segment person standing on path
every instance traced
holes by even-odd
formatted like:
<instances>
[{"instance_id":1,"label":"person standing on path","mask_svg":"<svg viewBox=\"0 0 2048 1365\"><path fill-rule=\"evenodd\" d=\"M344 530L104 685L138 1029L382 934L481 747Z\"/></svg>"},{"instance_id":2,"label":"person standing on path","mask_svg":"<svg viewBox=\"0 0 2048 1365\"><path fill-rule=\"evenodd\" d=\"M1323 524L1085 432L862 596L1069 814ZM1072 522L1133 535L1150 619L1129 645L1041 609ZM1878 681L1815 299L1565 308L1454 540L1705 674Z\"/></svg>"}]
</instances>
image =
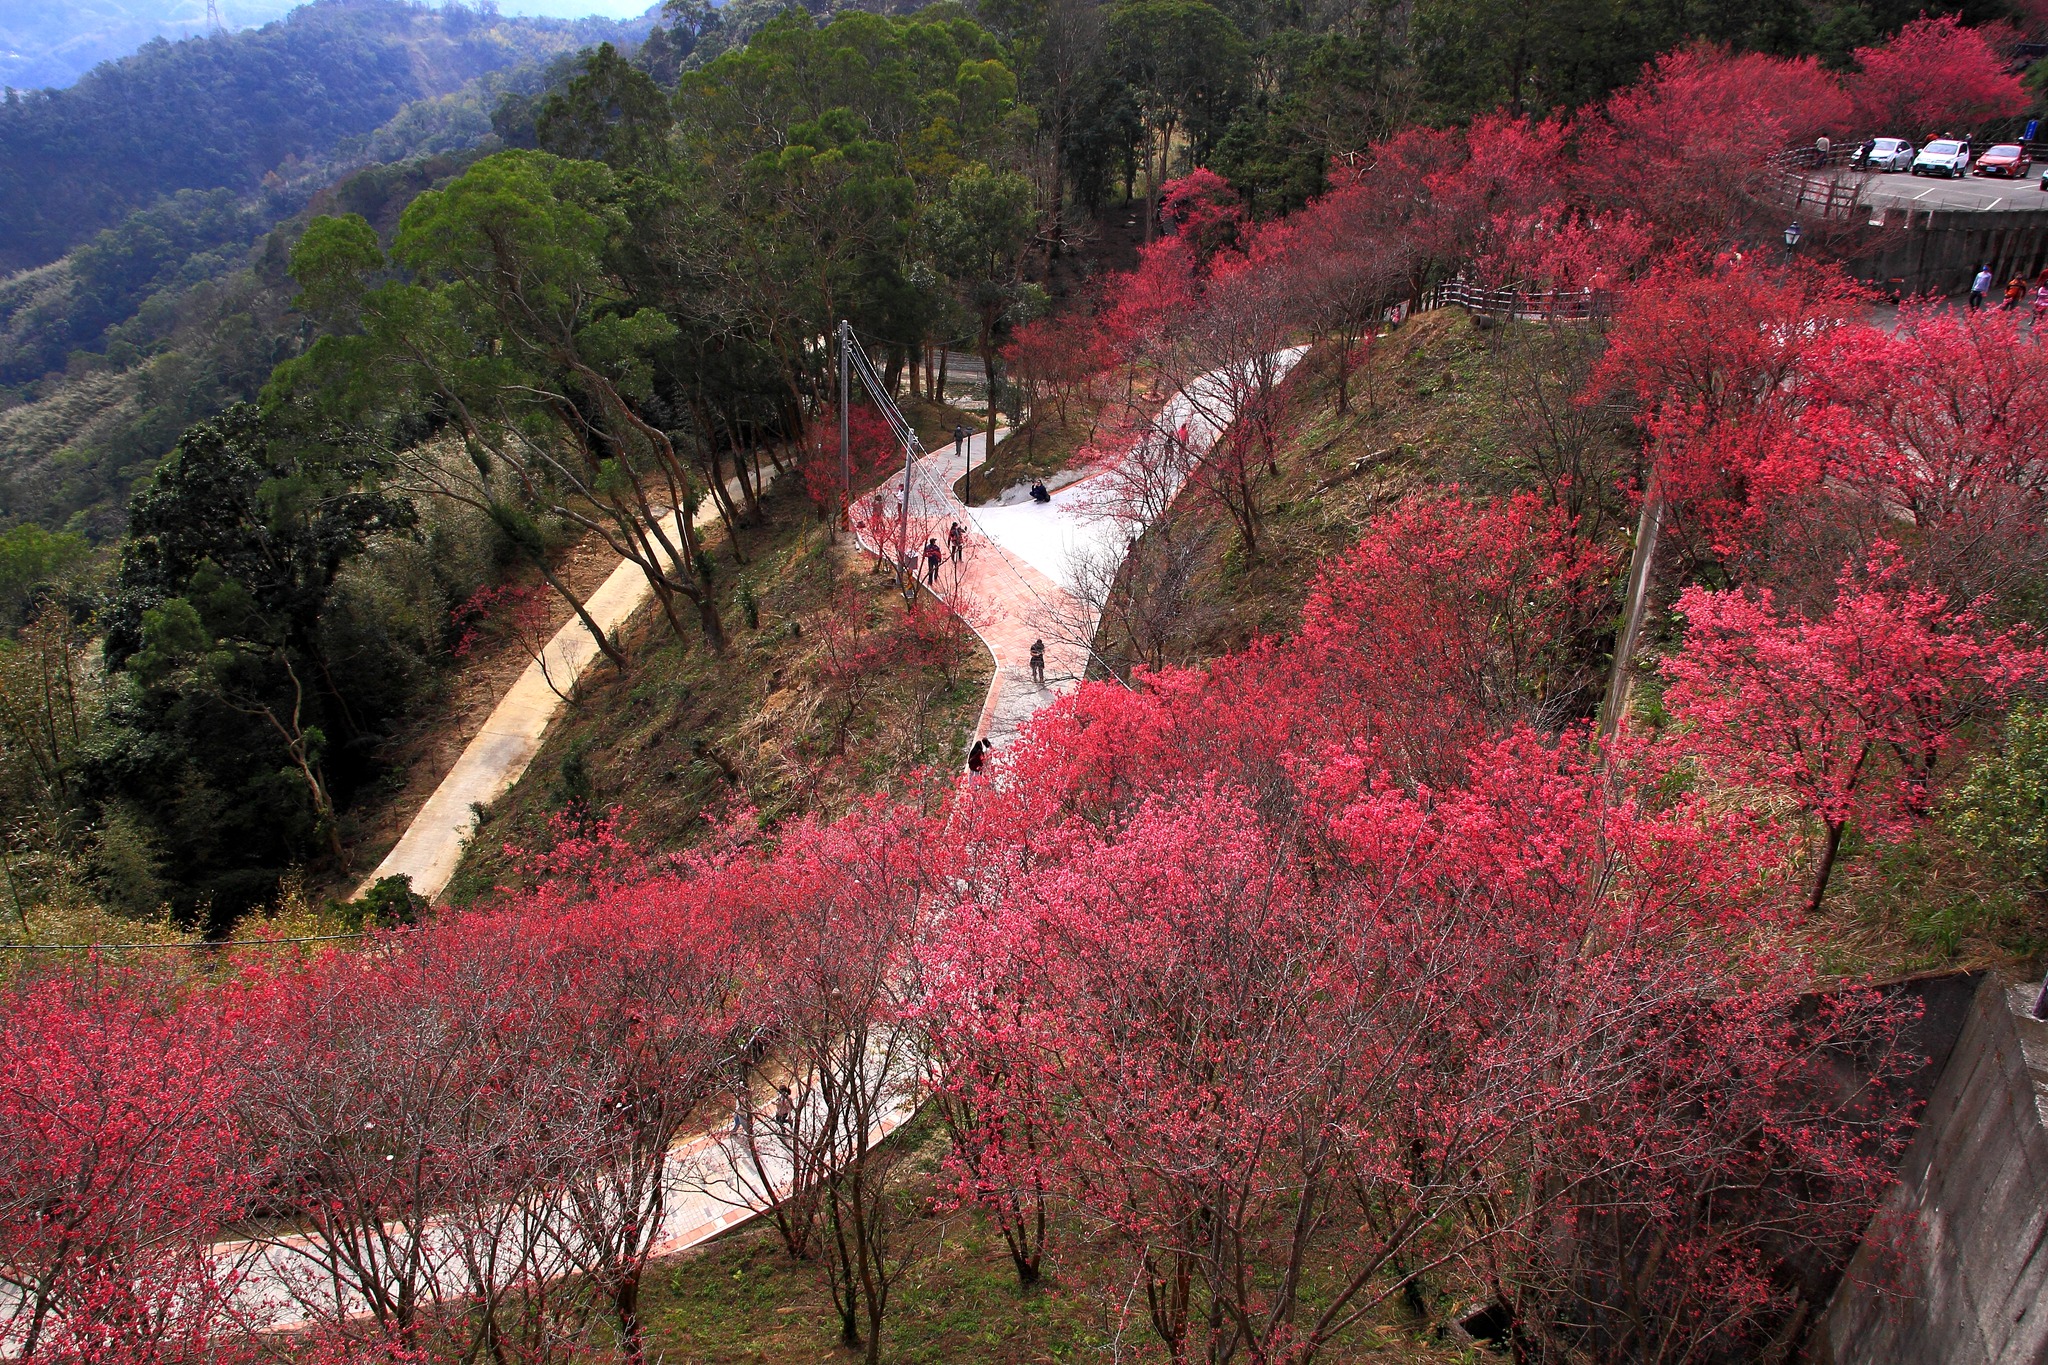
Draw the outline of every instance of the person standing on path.
<instances>
[{"instance_id":1,"label":"person standing on path","mask_svg":"<svg viewBox=\"0 0 2048 1365\"><path fill-rule=\"evenodd\" d=\"M923 554L926 565L925 581L928 586L935 585L944 557L936 538L928 538Z\"/></svg>"},{"instance_id":2,"label":"person standing on path","mask_svg":"<svg viewBox=\"0 0 2048 1365\"><path fill-rule=\"evenodd\" d=\"M977 738L968 753L967 763L970 785L978 782L985 771L987 757L990 747L986 739Z\"/></svg>"},{"instance_id":3,"label":"person standing on path","mask_svg":"<svg viewBox=\"0 0 2048 1365\"><path fill-rule=\"evenodd\" d=\"M2032 313L2034 331L2039 332L2045 320L2048 320L2048 282L2038 286L2034 294Z\"/></svg>"},{"instance_id":4,"label":"person standing on path","mask_svg":"<svg viewBox=\"0 0 2048 1365\"><path fill-rule=\"evenodd\" d=\"M1029 667L1034 682L1042 688L1045 683L1045 647L1042 639L1034 639L1029 652Z\"/></svg>"},{"instance_id":5,"label":"person standing on path","mask_svg":"<svg viewBox=\"0 0 2048 1365\"><path fill-rule=\"evenodd\" d=\"M965 426L957 423L954 429L955 451L956 458L964 453L964 446L967 435Z\"/></svg>"},{"instance_id":6,"label":"person standing on path","mask_svg":"<svg viewBox=\"0 0 2048 1365\"><path fill-rule=\"evenodd\" d=\"M966 531L956 520L950 526L948 532L951 559L955 566L962 565Z\"/></svg>"},{"instance_id":7,"label":"person standing on path","mask_svg":"<svg viewBox=\"0 0 2048 1365\"><path fill-rule=\"evenodd\" d=\"M787 1085L777 1086L777 1097L773 1113L773 1121L777 1129L786 1137L790 1134L794 1111L794 1107L790 1089Z\"/></svg>"},{"instance_id":8,"label":"person standing on path","mask_svg":"<svg viewBox=\"0 0 2048 1365\"><path fill-rule=\"evenodd\" d=\"M1968 298L1968 306L1972 309L1982 309L1986 296L1993 283L1993 276L1988 264L1981 266L1972 282Z\"/></svg>"}]
</instances>

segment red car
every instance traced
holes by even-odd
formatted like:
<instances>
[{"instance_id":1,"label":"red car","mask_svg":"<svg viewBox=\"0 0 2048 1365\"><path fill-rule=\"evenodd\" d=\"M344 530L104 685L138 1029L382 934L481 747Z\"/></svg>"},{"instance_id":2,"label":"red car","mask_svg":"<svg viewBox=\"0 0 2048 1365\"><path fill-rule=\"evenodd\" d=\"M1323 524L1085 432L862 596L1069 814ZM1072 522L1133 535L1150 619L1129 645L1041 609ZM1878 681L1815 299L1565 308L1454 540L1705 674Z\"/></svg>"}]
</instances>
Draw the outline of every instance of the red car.
<instances>
[{"instance_id":1,"label":"red car","mask_svg":"<svg viewBox=\"0 0 2048 1365\"><path fill-rule=\"evenodd\" d=\"M2018 144L1999 144L1991 147L1980 157L1974 169L1977 175L2016 178L2025 176L2031 165L2031 157L2023 146Z\"/></svg>"}]
</instances>

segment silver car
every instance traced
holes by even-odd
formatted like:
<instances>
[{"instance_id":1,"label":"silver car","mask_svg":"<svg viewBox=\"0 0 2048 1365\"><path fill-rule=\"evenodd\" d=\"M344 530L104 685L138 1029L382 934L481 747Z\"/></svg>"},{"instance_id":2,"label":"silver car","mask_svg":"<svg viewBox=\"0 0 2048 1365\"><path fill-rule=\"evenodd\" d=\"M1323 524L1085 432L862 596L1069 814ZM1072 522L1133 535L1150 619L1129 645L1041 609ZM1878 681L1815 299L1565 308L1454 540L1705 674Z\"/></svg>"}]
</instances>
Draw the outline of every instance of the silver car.
<instances>
[{"instance_id":1,"label":"silver car","mask_svg":"<svg viewBox=\"0 0 2048 1365\"><path fill-rule=\"evenodd\" d=\"M1908 170L1912 167L1917 150L1910 141L1901 138L1881 137L1872 140L1864 165L1869 170L1879 172L1894 172Z\"/></svg>"}]
</instances>

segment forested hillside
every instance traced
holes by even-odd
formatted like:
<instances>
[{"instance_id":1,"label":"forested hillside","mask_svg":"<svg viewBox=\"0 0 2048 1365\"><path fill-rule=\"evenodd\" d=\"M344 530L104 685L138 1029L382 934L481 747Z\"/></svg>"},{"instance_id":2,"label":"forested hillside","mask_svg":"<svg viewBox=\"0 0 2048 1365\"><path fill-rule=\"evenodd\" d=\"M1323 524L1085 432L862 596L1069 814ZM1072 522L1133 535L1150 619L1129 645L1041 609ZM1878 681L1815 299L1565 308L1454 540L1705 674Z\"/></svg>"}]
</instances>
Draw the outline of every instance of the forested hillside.
<instances>
[{"instance_id":1,"label":"forested hillside","mask_svg":"<svg viewBox=\"0 0 2048 1365\"><path fill-rule=\"evenodd\" d=\"M504 19L457 5L435 10L397 0L316 0L255 31L149 44L133 56L101 65L68 89L8 92L0 107L0 272L45 264L132 211L181 190L250 189L274 175L288 182L303 159L320 157L345 138L367 134L415 99L445 94L482 74L630 32L616 23Z\"/></svg>"},{"instance_id":2,"label":"forested hillside","mask_svg":"<svg viewBox=\"0 0 2048 1365\"><path fill-rule=\"evenodd\" d=\"M26 374L0 424L16 489L42 501L0 544L0 1354L38 1363L375 1363L1079 1359L1441 1363L1486 1333L1526 1365L1737 1365L1797 1359L1893 1178L1930 1080L1908 970L2048 966L2048 312L1885 297L1863 279L1899 229L1793 202L1778 153L1895 119L1961 130L2042 113L2009 26L1788 0L1641 8L1439 0L1347 8L1195 0L991 0L897 13L674 9L644 47L602 45L525 82L414 104L372 137L420 154L343 175L219 274L251 220L232 186L186 189L8 285L6 352ZM531 661L564 703L518 786L480 806L452 909L384 879L353 901L423 736L503 754L493 688ZM888 477L961 423L1020 426L968 475L978 495L1035 476L1061 485L993 512L931 488L895 500ZM763 1209L759 1235L702 1257L661 1257L733 1221L707 1198ZM591 659L574 684L541 661L557 629ZM644 609L607 630L597 583L629 584Z\"/></svg>"},{"instance_id":3,"label":"forested hillside","mask_svg":"<svg viewBox=\"0 0 2048 1365\"><path fill-rule=\"evenodd\" d=\"M366 135L351 135L246 189L181 190L137 209L51 263L0 280L0 523L29 519L53 526L73 525L100 541L119 535L128 487L167 452L184 426L253 396L300 329L286 308L291 292L281 261L307 205L315 200L357 210L388 224L411 196L497 144L492 118L501 103L543 93L574 55L568 51L488 71L446 94L412 101ZM542 52L630 26L495 21L518 41L501 43L493 59L515 60L524 49ZM406 24L476 24L473 19L411 15ZM369 7L368 22L381 24L394 7Z\"/></svg>"},{"instance_id":4,"label":"forested hillside","mask_svg":"<svg viewBox=\"0 0 2048 1365\"><path fill-rule=\"evenodd\" d=\"M0 15L0 85L24 90L67 85L98 64L131 54L155 38L175 40L203 35L210 29L207 6L199 0L77 0L77 4L16 4ZM225 0L216 7L223 25L237 30L283 17L296 0Z\"/></svg>"}]
</instances>

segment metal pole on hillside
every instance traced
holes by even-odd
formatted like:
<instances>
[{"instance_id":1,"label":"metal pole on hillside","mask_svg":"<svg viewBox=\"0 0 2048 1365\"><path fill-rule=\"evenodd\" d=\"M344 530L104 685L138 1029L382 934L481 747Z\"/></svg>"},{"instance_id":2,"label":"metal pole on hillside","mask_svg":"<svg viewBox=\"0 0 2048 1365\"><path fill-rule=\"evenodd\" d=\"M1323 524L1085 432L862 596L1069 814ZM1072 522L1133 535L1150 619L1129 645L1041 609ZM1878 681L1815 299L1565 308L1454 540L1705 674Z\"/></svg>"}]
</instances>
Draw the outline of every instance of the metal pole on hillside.
<instances>
[{"instance_id":1,"label":"metal pole on hillside","mask_svg":"<svg viewBox=\"0 0 2048 1365\"><path fill-rule=\"evenodd\" d=\"M839 326L838 347L839 394L838 401L838 424L839 452L842 476L842 499L843 519L848 526L852 525L851 500L852 496L849 433L850 369L848 347L850 324L843 320Z\"/></svg>"},{"instance_id":2,"label":"metal pole on hillside","mask_svg":"<svg viewBox=\"0 0 2048 1365\"><path fill-rule=\"evenodd\" d=\"M899 585L907 601L914 601L917 589L917 559L911 558L908 548L908 505L913 463L918 444L913 439L904 441L904 460L902 492L899 510L899 524L897 550Z\"/></svg>"},{"instance_id":3,"label":"metal pole on hillside","mask_svg":"<svg viewBox=\"0 0 2048 1365\"><path fill-rule=\"evenodd\" d=\"M1664 497L1659 476L1653 467L1640 519L1626 588L1624 617L1616 644L1609 684L1600 719L1599 732L1602 742L1611 741L1619 731L1627 704L1631 677L1631 660L1639 640L1664 510Z\"/></svg>"}]
</instances>

